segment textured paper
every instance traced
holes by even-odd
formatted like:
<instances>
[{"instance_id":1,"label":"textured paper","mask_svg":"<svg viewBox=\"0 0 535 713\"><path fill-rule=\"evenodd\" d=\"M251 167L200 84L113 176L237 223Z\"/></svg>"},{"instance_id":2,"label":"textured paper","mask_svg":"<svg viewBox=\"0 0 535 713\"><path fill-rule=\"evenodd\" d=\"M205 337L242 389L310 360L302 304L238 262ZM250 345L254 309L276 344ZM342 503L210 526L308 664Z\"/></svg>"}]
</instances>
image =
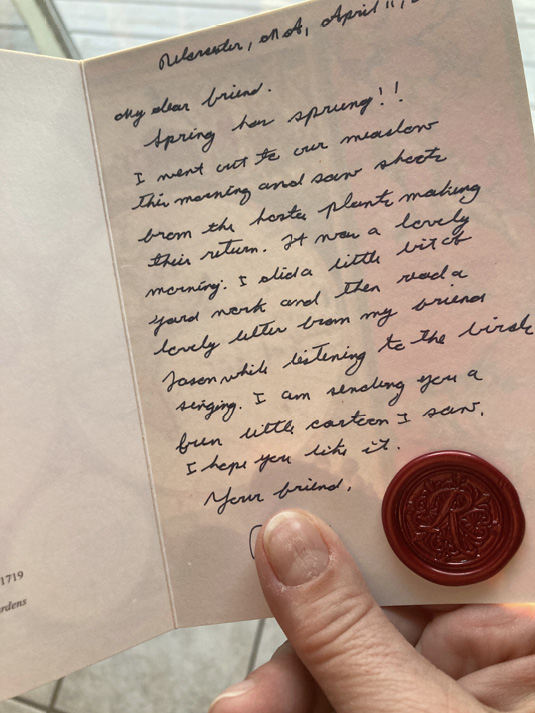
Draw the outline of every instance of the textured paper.
<instances>
[{"instance_id":1,"label":"textured paper","mask_svg":"<svg viewBox=\"0 0 535 713\"><path fill-rule=\"evenodd\" d=\"M533 287L528 268L532 255L533 207L532 135L511 8L502 2L421 2L379 2L363 10L324 1L88 62L86 72L120 277L178 619L186 624L257 615L261 599L248 546L257 525L280 507L298 505L313 510L335 526L352 549L376 596L384 603L528 599L532 594L533 553L530 536L510 566L491 582L453 591L424 581L397 562L384 537L380 520L381 495L398 469L415 456L441 449L465 450L483 456L512 478L529 510L532 450L523 433L533 420L531 343ZM504 327L523 323L516 332L458 336L504 323ZM221 379L240 372L246 362L252 372L264 364L267 371L221 384ZM213 317L215 311L265 304L262 311ZM318 303L281 308L281 299L314 300ZM387 386L332 396L328 392L381 384ZM404 198L407 194L444 191L444 196ZM279 271L296 277L261 282ZM235 229L207 233L210 223ZM473 28L477 25L483 41L474 44ZM274 423L262 437L246 437ZM309 365L294 363L311 356L319 359ZM331 448L334 455L310 455Z\"/></svg>"},{"instance_id":2,"label":"textured paper","mask_svg":"<svg viewBox=\"0 0 535 713\"><path fill-rule=\"evenodd\" d=\"M102 205L79 63L5 52L0 54L2 160L0 164L2 256L2 310L0 530L2 534L0 553L0 621L0 697L10 697L171 629L172 617L130 369ZM24 577L15 581L10 577L21 571Z\"/></svg>"}]
</instances>

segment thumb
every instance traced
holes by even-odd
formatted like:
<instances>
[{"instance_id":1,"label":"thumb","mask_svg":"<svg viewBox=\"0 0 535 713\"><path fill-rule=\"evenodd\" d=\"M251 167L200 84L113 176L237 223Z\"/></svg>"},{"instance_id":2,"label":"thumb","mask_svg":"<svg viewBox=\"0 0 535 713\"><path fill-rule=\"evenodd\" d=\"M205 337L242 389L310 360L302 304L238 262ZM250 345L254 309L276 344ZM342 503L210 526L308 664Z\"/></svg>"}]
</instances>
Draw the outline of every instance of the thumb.
<instances>
[{"instance_id":1,"label":"thumb","mask_svg":"<svg viewBox=\"0 0 535 713\"><path fill-rule=\"evenodd\" d=\"M486 709L448 677L419 655L388 621L370 594L353 560L333 531L322 521L308 513L298 510L288 510L277 514L267 522L257 539L255 561L266 600L297 654L324 692L337 713L374 713L394 710L398 713L413 713L432 710L436 713L480 713Z\"/></svg>"}]
</instances>

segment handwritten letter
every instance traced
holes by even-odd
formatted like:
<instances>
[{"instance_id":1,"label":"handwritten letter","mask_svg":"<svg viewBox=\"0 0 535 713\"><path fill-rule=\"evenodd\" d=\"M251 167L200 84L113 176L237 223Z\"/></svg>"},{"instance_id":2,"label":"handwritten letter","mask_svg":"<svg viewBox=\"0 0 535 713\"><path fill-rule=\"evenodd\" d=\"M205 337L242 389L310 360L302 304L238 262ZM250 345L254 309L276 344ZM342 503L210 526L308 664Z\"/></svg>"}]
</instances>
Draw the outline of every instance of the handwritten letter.
<instances>
[{"instance_id":1,"label":"handwritten letter","mask_svg":"<svg viewBox=\"0 0 535 713\"><path fill-rule=\"evenodd\" d=\"M533 255L533 171L529 111L517 118L516 96L525 92L517 58L512 13L502 0L404 0L369 3L318 2L88 62L85 66L120 284L178 618L188 624L257 615L260 609L250 550L259 524L271 513L285 506L308 507L329 520L350 544L381 601L390 603L393 579L401 582L395 603L462 599L500 600L533 554L520 554L499 585L448 593L406 571L388 548L381 529L380 506L383 491L400 466L421 453L443 449L469 450L489 459L526 492L533 453L525 438L526 423L533 424L533 398L526 397L533 382L533 289L527 266ZM475 44L471 29L476 26L484 42Z\"/></svg>"}]
</instances>

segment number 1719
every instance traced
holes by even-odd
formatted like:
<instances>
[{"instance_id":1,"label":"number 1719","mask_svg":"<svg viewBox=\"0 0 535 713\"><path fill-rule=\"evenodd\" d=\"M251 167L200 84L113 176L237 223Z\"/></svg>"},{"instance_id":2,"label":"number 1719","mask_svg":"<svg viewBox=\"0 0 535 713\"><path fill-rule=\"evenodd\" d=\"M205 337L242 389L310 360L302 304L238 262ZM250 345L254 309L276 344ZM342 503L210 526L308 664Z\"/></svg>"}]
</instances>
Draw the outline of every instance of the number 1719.
<instances>
[{"instance_id":1,"label":"number 1719","mask_svg":"<svg viewBox=\"0 0 535 713\"><path fill-rule=\"evenodd\" d=\"M22 579L24 574L22 570L17 572L11 573L1 576L0 577L0 587L16 581Z\"/></svg>"}]
</instances>

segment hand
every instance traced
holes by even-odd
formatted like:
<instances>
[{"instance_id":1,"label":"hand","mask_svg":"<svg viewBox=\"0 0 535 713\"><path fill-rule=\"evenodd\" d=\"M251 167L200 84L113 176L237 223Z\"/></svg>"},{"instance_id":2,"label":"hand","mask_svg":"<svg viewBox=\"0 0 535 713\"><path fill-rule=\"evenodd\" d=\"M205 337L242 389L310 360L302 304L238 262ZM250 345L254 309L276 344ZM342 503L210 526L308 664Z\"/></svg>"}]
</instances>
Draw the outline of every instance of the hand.
<instances>
[{"instance_id":1,"label":"hand","mask_svg":"<svg viewBox=\"0 0 535 713\"><path fill-rule=\"evenodd\" d=\"M255 556L258 573L267 602L289 640L275 654L271 661L250 674L245 681L230 688L214 701L209 713L413 713L479 713L497 711L535 712L535 605L473 605L458 607L397 607L383 612L371 596L356 565L334 532L323 522L305 511L289 510L272 517L258 534Z\"/></svg>"}]
</instances>

